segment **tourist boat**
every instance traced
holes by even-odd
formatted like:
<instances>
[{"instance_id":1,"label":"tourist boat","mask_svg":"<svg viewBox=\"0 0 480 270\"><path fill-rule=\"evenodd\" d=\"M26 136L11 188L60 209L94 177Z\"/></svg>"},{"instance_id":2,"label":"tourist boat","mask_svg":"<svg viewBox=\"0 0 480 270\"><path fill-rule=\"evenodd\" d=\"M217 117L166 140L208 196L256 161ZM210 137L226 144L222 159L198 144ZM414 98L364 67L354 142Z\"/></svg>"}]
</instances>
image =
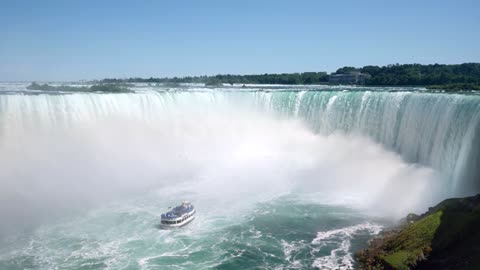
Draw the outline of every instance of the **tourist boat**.
<instances>
[{"instance_id":1,"label":"tourist boat","mask_svg":"<svg viewBox=\"0 0 480 270\"><path fill-rule=\"evenodd\" d=\"M175 207L171 210L161 215L161 228L174 228L183 226L187 224L192 221L195 217L196 212L194 206L188 201L183 201L181 205Z\"/></svg>"}]
</instances>

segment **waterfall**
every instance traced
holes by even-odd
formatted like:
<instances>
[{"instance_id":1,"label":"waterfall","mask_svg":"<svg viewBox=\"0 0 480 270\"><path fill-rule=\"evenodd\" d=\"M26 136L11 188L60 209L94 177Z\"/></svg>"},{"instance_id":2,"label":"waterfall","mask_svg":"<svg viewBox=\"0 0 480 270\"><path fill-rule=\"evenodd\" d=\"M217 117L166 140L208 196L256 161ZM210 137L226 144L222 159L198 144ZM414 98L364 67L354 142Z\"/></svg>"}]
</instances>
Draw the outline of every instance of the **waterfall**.
<instances>
[{"instance_id":1,"label":"waterfall","mask_svg":"<svg viewBox=\"0 0 480 270\"><path fill-rule=\"evenodd\" d=\"M326 135L338 132L355 135L367 136L389 149L398 153L408 162L421 164L435 169L447 177L451 186L447 187L459 195L469 194L480 190L480 182L477 178L480 172L480 96L473 95L429 93L406 91L343 91L333 90L323 91L303 89L299 91L294 90L278 91L146 91L133 94L90 94L84 93L60 95L42 94L34 95L9 94L0 96L0 145L9 138L15 138L19 133L34 132L40 129L48 130L53 127L66 127L82 121L100 119L112 116L128 117L152 123L165 116L166 111L174 111L179 118L183 115L179 107L208 112L212 106L227 108L234 105L250 110L272 113L281 117L301 119L315 132Z\"/></svg>"},{"instance_id":2,"label":"waterfall","mask_svg":"<svg viewBox=\"0 0 480 270\"><path fill-rule=\"evenodd\" d=\"M310 91L301 95L296 92L279 92L275 94L280 97L273 98L273 102L281 103L282 107L273 103L272 107L281 107L281 113L288 115L294 115L305 120L311 128L317 132L327 135L336 132L365 135L384 145L388 148L400 154L407 162L418 163L431 167L441 172L450 179L451 189L462 195L478 191L480 186L478 177L480 173L480 97L471 95L406 92L343 91ZM288 106L293 103L287 100L297 100L298 108Z\"/></svg>"}]
</instances>

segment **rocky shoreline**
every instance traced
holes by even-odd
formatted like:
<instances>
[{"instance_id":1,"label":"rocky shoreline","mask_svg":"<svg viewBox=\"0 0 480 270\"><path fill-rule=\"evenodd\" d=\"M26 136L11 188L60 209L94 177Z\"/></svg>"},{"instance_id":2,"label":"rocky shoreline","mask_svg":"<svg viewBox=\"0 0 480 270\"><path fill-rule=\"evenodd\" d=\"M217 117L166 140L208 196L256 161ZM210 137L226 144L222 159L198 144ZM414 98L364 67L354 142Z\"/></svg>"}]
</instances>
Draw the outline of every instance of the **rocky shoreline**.
<instances>
[{"instance_id":1,"label":"rocky shoreline","mask_svg":"<svg viewBox=\"0 0 480 270\"><path fill-rule=\"evenodd\" d=\"M470 197L448 199L431 208L423 215L409 214L398 227L384 232L378 237L371 241L368 248L357 253L356 258L360 265L360 269L480 269L480 194Z\"/></svg>"}]
</instances>

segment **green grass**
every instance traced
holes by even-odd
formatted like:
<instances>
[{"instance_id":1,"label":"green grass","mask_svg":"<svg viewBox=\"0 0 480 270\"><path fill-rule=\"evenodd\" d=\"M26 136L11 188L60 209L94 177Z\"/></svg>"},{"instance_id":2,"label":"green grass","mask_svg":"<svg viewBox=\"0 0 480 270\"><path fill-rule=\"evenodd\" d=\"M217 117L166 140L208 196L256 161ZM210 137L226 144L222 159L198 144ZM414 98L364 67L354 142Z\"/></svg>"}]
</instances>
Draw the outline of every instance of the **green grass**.
<instances>
[{"instance_id":1,"label":"green grass","mask_svg":"<svg viewBox=\"0 0 480 270\"><path fill-rule=\"evenodd\" d=\"M356 255L361 265L360 269L476 269L480 269L480 229L480 195L463 198L456 198L445 200L433 207L429 208L428 212L421 215L419 220L387 233L382 237L372 242L369 248L360 252Z\"/></svg>"},{"instance_id":2,"label":"green grass","mask_svg":"<svg viewBox=\"0 0 480 270\"><path fill-rule=\"evenodd\" d=\"M383 260L395 269L408 269L416 264L418 260L428 255L431 250L432 242L441 223L443 211L439 211L411 224L410 224L394 238L389 240L385 245L388 252L387 255L383 256Z\"/></svg>"},{"instance_id":3,"label":"green grass","mask_svg":"<svg viewBox=\"0 0 480 270\"><path fill-rule=\"evenodd\" d=\"M397 269L409 269L409 268L405 266L405 262L408 261L411 255L411 253L407 251L400 251L392 254L388 255L383 258L389 265Z\"/></svg>"},{"instance_id":4,"label":"green grass","mask_svg":"<svg viewBox=\"0 0 480 270\"><path fill-rule=\"evenodd\" d=\"M437 230L441 223L441 218L444 211L439 211L437 212L409 225L409 226L398 235L399 236L390 242L395 251L404 249L411 250L422 248L426 245L431 245L431 242L433 239Z\"/></svg>"}]
</instances>

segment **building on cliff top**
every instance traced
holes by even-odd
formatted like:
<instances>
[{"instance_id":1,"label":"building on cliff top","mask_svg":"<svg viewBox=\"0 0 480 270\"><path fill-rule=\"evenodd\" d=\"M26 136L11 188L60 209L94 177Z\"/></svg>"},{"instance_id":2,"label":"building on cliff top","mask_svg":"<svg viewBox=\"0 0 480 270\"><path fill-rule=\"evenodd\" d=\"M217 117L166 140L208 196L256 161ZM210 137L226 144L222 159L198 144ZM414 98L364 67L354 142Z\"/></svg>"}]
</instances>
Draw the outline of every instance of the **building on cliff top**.
<instances>
[{"instance_id":1,"label":"building on cliff top","mask_svg":"<svg viewBox=\"0 0 480 270\"><path fill-rule=\"evenodd\" d=\"M334 74L330 76L329 81L330 83L335 84L357 84L355 85L361 84L365 84L365 81L371 77L369 74L362 73L357 71L353 71L355 72L351 72L343 74Z\"/></svg>"}]
</instances>

